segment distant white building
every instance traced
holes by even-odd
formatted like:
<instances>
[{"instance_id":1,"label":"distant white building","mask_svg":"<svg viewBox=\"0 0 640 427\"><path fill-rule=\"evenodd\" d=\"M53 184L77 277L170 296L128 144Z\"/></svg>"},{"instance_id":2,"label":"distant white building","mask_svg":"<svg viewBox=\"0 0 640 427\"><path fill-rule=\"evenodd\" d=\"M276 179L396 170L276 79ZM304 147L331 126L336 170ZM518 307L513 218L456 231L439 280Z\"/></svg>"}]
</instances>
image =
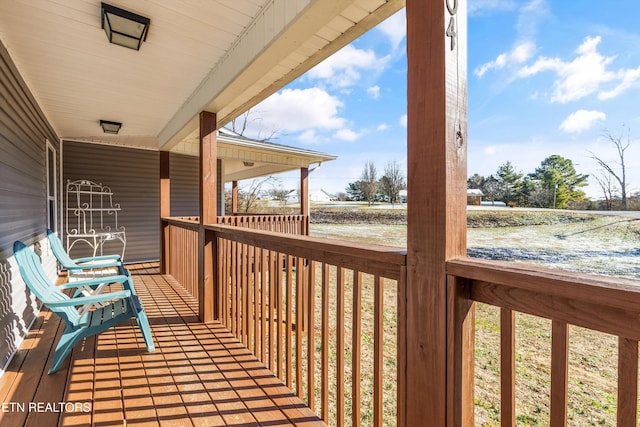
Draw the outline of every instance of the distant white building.
<instances>
[{"instance_id":1,"label":"distant white building","mask_svg":"<svg viewBox=\"0 0 640 427\"><path fill-rule=\"evenodd\" d=\"M333 197L323 190L317 190L312 192L311 192L309 196L310 201L315 202L327 202L332 201Z\"/></svg>"}]
</instances>

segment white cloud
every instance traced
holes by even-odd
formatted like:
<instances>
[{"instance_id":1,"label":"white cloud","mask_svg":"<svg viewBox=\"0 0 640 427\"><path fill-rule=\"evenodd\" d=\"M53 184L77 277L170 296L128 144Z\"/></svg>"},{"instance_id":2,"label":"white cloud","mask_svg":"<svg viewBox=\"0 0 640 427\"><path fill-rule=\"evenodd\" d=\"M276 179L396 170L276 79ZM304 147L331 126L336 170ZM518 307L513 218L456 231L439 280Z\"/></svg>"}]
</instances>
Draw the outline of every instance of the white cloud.
<instances>
[{"instance_id":1,"label":"white cloud","mask_svg":"<svg viewBox=\"0 0 640 427\"><path fill-rule=\"evenodd\" d=\"M535 43L530 42L524 42L515 45L513 49L509 52L498 55L495 60L483 64L474 70L475 75L480 78L484 76L489 71L495 69L500 69L511 66L516 66L524 63L532 57L536 49Z\"/></svg>"},{"instance_id":2,"label":"white cloud","mask_svg":"<svg viewBox=\"0 0 640 427\"><path fill-rule=\"evenodd\" d=\"M310 129L305 131L298 136L298 139L301 143L309 145L318 143L319 142L319 138L314 129Z\"/></svg>"},{"instance_id":3,"label":"white cloud","mask_svg":"<svg viewBox=\"0 0 640 427\"><path fill-rule=\"evenodd\" d=\"M551 71L556 73L557 77L551 97L552 102L564 103L577 100L598 91L601 85L616 79L616 74L606 69L616 57L606 57L597 52L597 47L602 39L598 37L587 37L575 52L578 56L570 62L564 61L559 58L540 57L533 65L522 68L517 75L521 77L528 77L544 71Z\"/></svg>"},{"instance_id":4,"label":"white cloud","mask_svg":"<svg viewBox=\"0 0 640 427\"><path fill-rule=\"evenodd\" d=\"M407 126L407 114L403 114L399 119L399 121L400 125L406 128Z\"/></svg>"},{"instance_id":5,"label":"white cloud","mask_svg":"<svg viewBox=\"0 0 640 427\"><path fill-rule=\"evenodd\" d=\"M374 99L378 99L380 95L380 87L376 85L375 85L367 88L367 93Z\"/></svg>"},{"instance_id":6,"label":"white cloud","mask_svg":"<svg viewBox=\"0 0 640 427\"><path fill-rule=\"evenodd\" d=\"M389 129L390 127L391 126L385 123L381 123L383 124L378 125L376 129L378 131L384 131Z\"/></svg>"},{"instance_id":7,"label":"white cloud","mask_svg":"<svg viewBox=\"0 0 640 427\"><path fill-rule=\"evenodd\" d=\"M515 0L477 0L469 2L468 7L468 12L469 16L473 16L486 15L493 12L504 11L510 11L515 10L517 6Z\"/></svg>"},{"instance_id":8,"label":"white cloud","mask_svg":"<svg viewBox=\"0 0 640 427\"><path fill-rule=\"evenodd\" d=\"M398 47L406 35L406 20L405 7L381 23L376 28L387 36L394 50Z\"/></svg>"},{"instance_id":9,"label":"white cloud","mask_svg":"<svg viewBox=\"0 0 640 427\"><path fill-rule=\"evenodd\" d=\"M474 70L474 74L481 79L489 70L510 69L517 68L532 58L537 48L535 40L539 25L542 20L549 15L548 0L531 0L519 7L516 28L517 37L510 51L501 53L493 60L485 63L481 65ZM486 3L494 6L505 5L505 2L480 0L480 3ZM515 8L514 4L509 3L510 7Z\"/></svg>"},{"instance_id":10,"label":"white cloud","mask_svg":"<svg viewBox=\"0 0 640 427\"><path fill-rule=\"evenodd\" d=\"M375 51L359 49L352 45L348 45L343 48L319 64L308 72L308 76L313 79L323 80L333 87L343 88L351 86L360 80L362 70L375 71L379 71L383 70L391 56L377 57Z\"/></svg>"},{"instance_id":11,"label":"white cloud","mask_svg":"<svg viewBox=\"0 0 640 427\"><path fill-rule=\"evenodd\" d=\"M606 120L606 115L604 112L592 110L587 110L581 109L571 114L564 120L560 126L560 129L567 133L573 134L577 134L590 129L598 122Z\"/></svg>"},{"instance_id":12,"label":"white cloud","mask_svg":"<svg viewBox=\"0 0 640 427\"><path fill-rule=\"evenodd\" d=\"M500 146L493 145L489 145L489 146L484 147L483 152L484 155L489 156L493 156L500 151Z\"/></svg>"},{"instance_id":13,"label":"white cloud","mask_svg":"<svg viewBox=\"0 0 640 427\"><path fill-rule=\"evenodd\" d=\"M352 142L356 140L360 137L360 134L356 132L346 128L344 128L337 131L333 134L334 138L345 141Z\"/></svg>"},{"instance_id":14,"label":"white cloud","mask_svg":"<svg viewBox=\"0 0 640 427\"><path fill-rule=\"evenodd\" d=\"M536 36L540 22L545 18L550 15L549 9L548 0L531 0L520 7L516 28L519 40L534 40Z\"/></svg>"},{"instance_id":15,"label":"white cloud","mask_svg":"<svg viewBox=\"0 0 640 427\"><path fill-rule=\"evenodd\" d=\"M620 70L616 73L616 77L621 81L616 87L610 90L606 91L601 91L598 95L599 100L605 100L613 98L619 95L628 89L637 86L640 81L640 67L639 67L635 69L626 69Z\"/></svg>"},{"instance_id":16,"label":"white cloud","mask_svg":"<svg viewBox=\"0 0 640 427\"><path fill-rule=\"evenodd\" d=\"M305 89L285 89L269 97L257 107L255 117L259 117L259 123L253 124L254 129L258 124L262 127L267 127L287 132L307 131L311 129L332 130L339 129L345 126L346 120L339 113L344 104L338 98L319 88L314 87Z\"/></svg>"}]
</instances>

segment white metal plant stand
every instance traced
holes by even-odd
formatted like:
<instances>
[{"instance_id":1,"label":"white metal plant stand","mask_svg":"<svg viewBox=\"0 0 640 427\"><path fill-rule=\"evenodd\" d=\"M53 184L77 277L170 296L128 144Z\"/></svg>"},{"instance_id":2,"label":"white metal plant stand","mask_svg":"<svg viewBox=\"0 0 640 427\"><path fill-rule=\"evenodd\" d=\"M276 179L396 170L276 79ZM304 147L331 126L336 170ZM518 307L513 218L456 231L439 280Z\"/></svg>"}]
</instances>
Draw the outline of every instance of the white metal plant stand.
<instances>
[{"instance_id":1,"label":"white metal plant stand","mask_svg":"<svg viewBox=\"0 0 640 427\"><path fill-rule=\"evenodd\" d=\"M103 246L107 241L118 240L122 243L122 251L121 256L123 260L126 246L126 236L124 226L118 225L118 213L121 209L119 204L114 204L112 198L113 194L109 187L87 180L67 181L66 186L66 237L68 253L76 243L83 242L89 245L93 251L93 256L102 255Z\"/></svg>"}]
</instances>

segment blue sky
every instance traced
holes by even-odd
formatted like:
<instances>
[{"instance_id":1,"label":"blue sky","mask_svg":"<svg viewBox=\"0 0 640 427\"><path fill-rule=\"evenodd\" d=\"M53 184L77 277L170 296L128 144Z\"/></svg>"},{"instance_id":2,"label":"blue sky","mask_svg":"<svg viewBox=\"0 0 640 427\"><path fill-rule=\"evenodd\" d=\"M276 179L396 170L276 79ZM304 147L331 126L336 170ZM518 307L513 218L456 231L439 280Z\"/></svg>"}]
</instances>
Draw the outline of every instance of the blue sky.
<instances>
[{"instance_id":1,"label":"blue sky","mask_svg":"<svg viewBox=\"0 0 640 427\"><path fill-rule=\"evenodd\" d=\"M616 161L614 146L602 136L605 129L618 136L630 129L631 145L626 156L629 186L631 191L640 191L640 33L637 25L640 4L635 0L569 2L565 0L468 0L468 76L469 132L468 173L491 174L508 159L523 173L530 173L549 155L558 154L572 159L579 173L594 174L600 170L590 156L590 151L607 160ZM327 163L311 174L311 188L333 192L343 191L348 183L358 179L366 161L374 161L381 175L386 163L396 160L406 172L406 57L405 16L403 10L334 55L253 109L248 136L258 137L276 131L276 142L338 155L338 160ZM297 173L280 175L284 187L296 188ZM588 196L600 197L600 191L594 179L589 179Z\"/></svg>"}]
</instances>

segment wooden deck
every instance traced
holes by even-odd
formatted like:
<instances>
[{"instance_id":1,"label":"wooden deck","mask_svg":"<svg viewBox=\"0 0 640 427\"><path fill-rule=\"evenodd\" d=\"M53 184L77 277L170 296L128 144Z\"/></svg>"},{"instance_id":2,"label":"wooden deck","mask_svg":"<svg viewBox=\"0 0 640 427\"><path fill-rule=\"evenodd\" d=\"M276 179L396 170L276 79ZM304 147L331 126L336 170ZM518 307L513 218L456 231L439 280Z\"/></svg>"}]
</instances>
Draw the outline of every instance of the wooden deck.
<instances>
[{"instance_id":1,"label":"wooden deck","mask_svg":"<svg viewBox=\"0 0 640 427\"><path fill-rule=\"evenodd\" d=\"M90 425L103 426L185 426L324 425L315 414L254 357L242 344L218 323L204 324L197 319L197 302L183 292L171 277L159 275L157 265L142 265L133 270L136 289L142 298L151 323L156 349L155 353L147 353L141 336L134 322L115 328L76 346L69 360L58 373L51 375L46 373L51 362L54 346L62 330L61 322L46 309L41 312L20 349L0 379L0 396L3 402L0 411L0 426L86 426Z\"/></svg>"}]
</instances>

